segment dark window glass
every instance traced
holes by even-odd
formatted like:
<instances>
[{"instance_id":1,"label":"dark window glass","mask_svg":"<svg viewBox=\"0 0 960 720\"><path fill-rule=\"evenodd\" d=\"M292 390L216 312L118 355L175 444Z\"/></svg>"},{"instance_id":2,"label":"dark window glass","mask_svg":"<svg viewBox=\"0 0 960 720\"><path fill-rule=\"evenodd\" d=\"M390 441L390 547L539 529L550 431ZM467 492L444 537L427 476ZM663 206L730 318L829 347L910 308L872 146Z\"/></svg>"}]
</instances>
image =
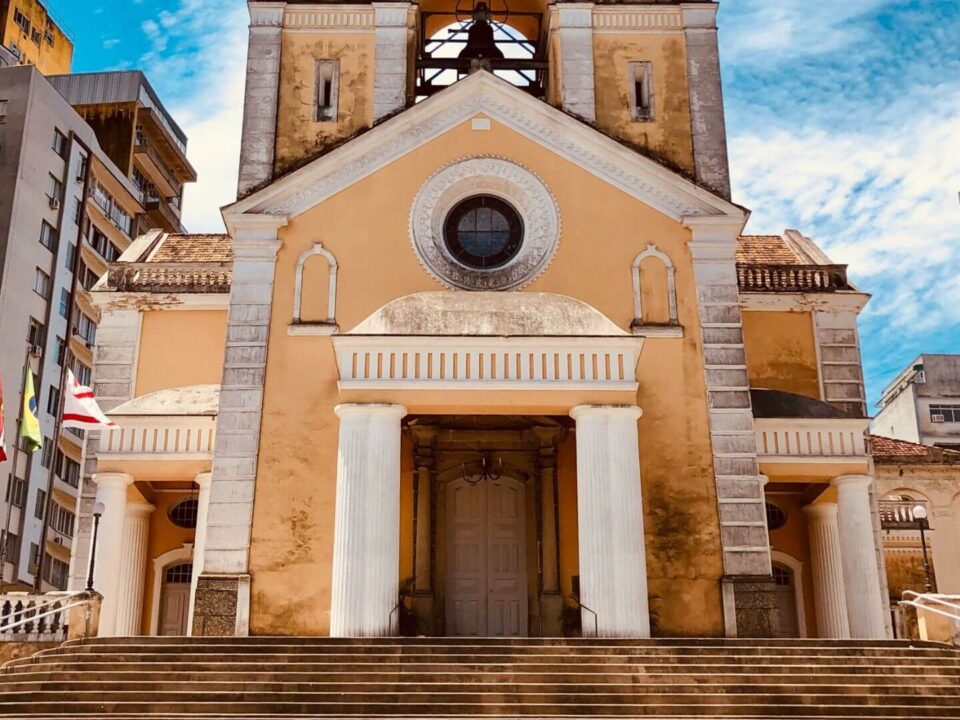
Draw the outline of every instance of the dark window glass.
<instances>
[{"instance_id":1,"label":"dark window glass","mask_svg":"<svg viewBox=\"0 0 960 720\"><path fill-rule=\"evenodd\" d=\"M186 563L168 567L165 572L165 583L171 583L187 584L192 582L192 563Z\"/></svg>"},{"instance_id":2,"label":"dark window glass","mask_svg":"<svg viewBox=\"0 0 960 720\"><path fill-rule=\"evenodd\" d=\"M768 529L772 531L782 528L787 523L787 515L783 509L769 502L766 505L766 512Z\"/></svg>"},{"instance_id":3,"label":"dark window glass","mask_svg":"<svg viewBox=\"0 0 960 720\"><path fill-rule=\"evenodd\" d=\"M510 204L499 198L491 196L476 196L465 200L455 206L446 219L444 233L446 246L455 259L467 267L478 269L492 269L505 265L518 254L523 238L523 223L518 213Z\"/></svg>"},{"instance_id":4,"label":"dark window glass","mask_svg":"<svg viewBox=\"0 0 960 720\"><path fill-rule=\"evenodd\" d=\"M191 529L197 527L198 507L198 500L194 498L190 498L182 501L170 509L169 515L171 522L179 527Z\"/></svg>"}]
</instances>

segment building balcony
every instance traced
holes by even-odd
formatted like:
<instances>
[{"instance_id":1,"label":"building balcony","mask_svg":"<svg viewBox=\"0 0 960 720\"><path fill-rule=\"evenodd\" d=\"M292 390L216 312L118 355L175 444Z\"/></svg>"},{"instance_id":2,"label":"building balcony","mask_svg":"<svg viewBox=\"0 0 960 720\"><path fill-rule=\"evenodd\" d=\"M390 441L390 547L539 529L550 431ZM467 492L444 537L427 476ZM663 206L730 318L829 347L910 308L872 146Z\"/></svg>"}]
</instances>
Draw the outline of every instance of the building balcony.
<instances>
[{"instance_id":1,"label":"building balcony","mask_svg":"<svg viewBox=\"0 0 960 720\"><path fill-rule=\"evenodd\" d=\"M897 500L882 500L878 503L882 530L892 530L919 531L919 522L914 515L914 508L919 505L926 508L928 504L924 501L912 500L907 501Z\"/></svg>"},{"instance_id":2,"label":"building balcony","mask_svg":"<svg viewBox=\"0 0 960 720\"><path fill-rule=\"evenodd\" d=\"M141 138L154 149L158 159L171 175L181 183L196 182L197 174L187 158L185 144L180 142L162 115L150 108L140 108L137 113L137 121L140 127L136 145L141 145Z\"/></svg>"},{"instance_id":3,"label":"building balcony","mask_svg":"<svg viewBox=\"0 0 960 720\"><path fill-rule=\"evenodd\" d=\"M847 277L847 265L788 265L766 264L737 264L738 284L742 292L807 293L825 293L851 289Z\"/></svg>"},{"instance_id":4,"label":"building balcony","mask_svg":"<svg viewBox=\"0 0 960 720\"><path fill-rule=\"evenodd\" d=\"M181 191L181 184L168 166L153 142L143 133L138 133L135 137L134 154L141 171L157 189L161 193L166 196L178 196Z\"/></svg>"},{"instance_id":5,"label":"building balcony","mask_svg":"<svg viewBox=\"0 0 960 720\"><path fill-rule=\"evenodd\" d=\"M182 228L179 208L169 199L160 197L154 194L146 195L144 206L146 210L145 214L152 228L159 228L166 232L177 233L181 232Z\"/></svg>"}]
</instances>

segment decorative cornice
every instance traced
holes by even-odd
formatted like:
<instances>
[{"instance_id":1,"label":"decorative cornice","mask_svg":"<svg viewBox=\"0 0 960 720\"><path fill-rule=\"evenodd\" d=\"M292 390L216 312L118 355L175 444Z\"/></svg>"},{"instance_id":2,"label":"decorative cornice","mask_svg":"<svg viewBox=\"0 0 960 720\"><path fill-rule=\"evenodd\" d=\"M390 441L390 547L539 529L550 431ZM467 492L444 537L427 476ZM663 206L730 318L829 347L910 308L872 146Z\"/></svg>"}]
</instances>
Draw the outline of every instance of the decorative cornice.
<instances>
[{"instance_id":1,"label":"decorative cornice","mask_svg":"<svg viewBox=\"0 0 960 720\"><path fill-rule=\"evenodd\" d=\"M468 121L479 112L566 158L583 169L676 220L712 216L731 226L745 223L744 211L648 158L632 151L577 120L486 72L477 72L440 93L396 116L293 173L225 209L224 215L228 222L246 212L294 217L423 145L462 122Z\"/></svg>"},{"instance_id":2,"label":"decorative cornice","mask_svg":"<svg viewBox=\"0 0 960 720\"><path fill-rule=\"evenodd\" d=\"M593 26L596 33L624 33L647 32L662 33L666 31L681 31L684 25L682 12L674 8L660 8L617 6L615 7L596 7L593 12Z\"/></svg>"},{"instance_id":3,"label":"decorative cornice","mask_svg":"<svg viewBox=\"0 0 960 720\"><path fill-rule=\"evenodd\" d=\"M282 25L284 16L284 10L287 2L263 3L249 4L250 24L250 29L263 28L278 28Z\"/></svg>"},{"instance_id":4,"label":"decorative cornice","mask_svg":"<svg viewBox=\"0 0 960 720\"><path fill-rule=\"evenodd\" d=\"M285 31L351 31L356 32L373 31L375 24L376 12L373 5L319 5L288 8L283 17L283 27Z\"/></svg>"}]
</instances>

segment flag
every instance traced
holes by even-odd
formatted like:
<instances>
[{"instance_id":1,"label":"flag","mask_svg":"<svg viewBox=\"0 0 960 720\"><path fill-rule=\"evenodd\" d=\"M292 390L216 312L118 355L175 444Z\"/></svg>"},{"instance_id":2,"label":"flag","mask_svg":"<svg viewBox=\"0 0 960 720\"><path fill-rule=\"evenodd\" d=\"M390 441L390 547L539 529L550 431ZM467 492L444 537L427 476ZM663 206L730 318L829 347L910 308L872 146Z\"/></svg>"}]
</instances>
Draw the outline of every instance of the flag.
<instances>
[{"instance_id":1,"label":"flag","mask_svg":"<svg viewBox=\"0 0 960 720\"><path fill-rule=\"evenodd\" d=\"M0 462L4 461L8 459L5 449L4 434L4 412L3 395L2 376L0 376Z\"/></svg>"},{"instance_id":2,"label":"flag","mask_svg":"<svg viewBox=\"0 0 960 720\"><path fill-rule=\"evenodd\" d=\"M99 407L90 388L80 385L72 371L68 369L62 421L62 427L85 429L113 428L118 426L106 416Z\"/></svg>"},{"instance_id":3,"label":"flag","mask_svg":"<svg viewBox=\"0 0 960 720\"><path fill-rule=\"evenodd\" d=\"M32 372L28 366L26 370L26 374L24 388L23 405L20 428L20 436L25 441L26 451L31 452L36 452L42 448L42 436L37 412L38 406L36 397Z\"/></svg>"}]
</instances>

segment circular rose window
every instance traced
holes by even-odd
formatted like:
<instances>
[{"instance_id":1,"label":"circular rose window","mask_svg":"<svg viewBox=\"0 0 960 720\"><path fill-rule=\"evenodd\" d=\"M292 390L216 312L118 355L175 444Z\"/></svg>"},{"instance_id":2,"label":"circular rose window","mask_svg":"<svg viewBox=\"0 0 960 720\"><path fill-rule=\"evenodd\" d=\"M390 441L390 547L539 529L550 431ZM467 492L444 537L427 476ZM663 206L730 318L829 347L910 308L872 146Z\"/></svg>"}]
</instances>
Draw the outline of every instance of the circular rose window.
<instances>
[{"instance_id":1,"label":"circular rose window","mask_svg":"<svg viewBox=\"0 0 960 720\"><path fill-rule=\"evenodd\" d=\"M518 254L523 241L523 223L521 217L511 205L500 198L488 195L480 195L466 199L455 206L447 217L444 228L444 241L453 258L467 267L477 269L493 269L505 265Z\"/></svg>"}]
</instances>

